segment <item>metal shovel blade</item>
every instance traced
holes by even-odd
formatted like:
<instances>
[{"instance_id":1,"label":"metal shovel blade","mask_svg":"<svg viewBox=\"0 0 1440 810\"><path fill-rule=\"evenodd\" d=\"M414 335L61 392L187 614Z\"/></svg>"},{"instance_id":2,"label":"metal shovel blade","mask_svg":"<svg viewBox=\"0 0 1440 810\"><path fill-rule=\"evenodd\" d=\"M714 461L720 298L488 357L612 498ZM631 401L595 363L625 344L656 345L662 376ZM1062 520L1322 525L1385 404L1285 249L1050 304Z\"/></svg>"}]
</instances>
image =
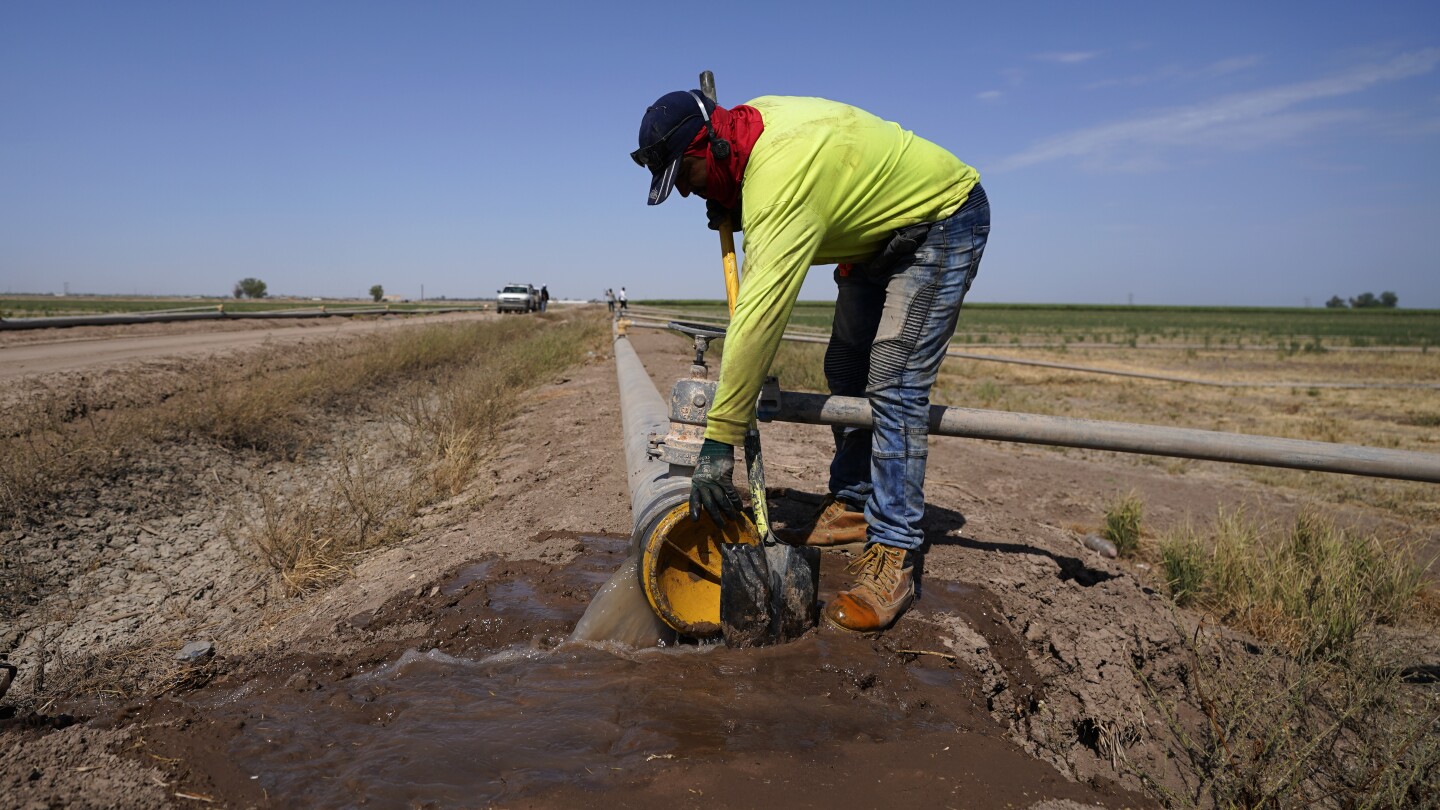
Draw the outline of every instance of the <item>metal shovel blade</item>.
<instances>
[{"instance_id":1,"label":"metal shovel blade","mask_svg":"<svg viewBox=\"0 0 1440 810\"><path fill-rule=\"evenodd\" d=\"M780 643L800 637L818 622L818 587L819 555L817 549L799 548L780 543L770 531L763 465L758 432L752 428L745 438L746 463L757 528L763 539L759 545L726 544L721 547L721 624L726 646L743 647Z\"/></svg>"},{"instance_id":2,"label":"metal shovel blade","mask_svg":"<svg viewBox=\"0 0 1440 810\"><path fill-rule=\"evenodd\" d=\"M751 647L772 643L774 639L772 627L773 601L772 577L765 546L734 543L720 544L721 570L720 597L720 623L725 644L730 647Z\"/></svg>"},{"instance_id":3,"label":"metal shovel blade","mask_svg":"<svg viewBox=\"0 0 1440 810\"><path fill-rule=\"evenodd\" d=\"M771 640L778 644L798 638L818 623L818 582L820 562L819 549L793 546L773 541L773 537L763 545L771 577Z\"/></svg>"}]
</instances>

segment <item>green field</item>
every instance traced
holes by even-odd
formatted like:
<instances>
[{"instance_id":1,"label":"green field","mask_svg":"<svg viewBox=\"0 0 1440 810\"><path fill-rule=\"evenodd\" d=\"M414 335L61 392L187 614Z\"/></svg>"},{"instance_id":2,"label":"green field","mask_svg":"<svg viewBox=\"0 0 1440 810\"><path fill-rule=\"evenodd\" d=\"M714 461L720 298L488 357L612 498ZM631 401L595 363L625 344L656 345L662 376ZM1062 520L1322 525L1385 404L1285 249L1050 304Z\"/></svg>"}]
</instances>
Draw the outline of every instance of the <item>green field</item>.
<instances>
[{"instance_id":1,"label":"green field","mask_svg":"<svg viewBox=\"0 0 1440 810\"><path fill-rule=\"evenodd\" d=\"M965 344L1096 344L1127 345L1276 346L1305 349L1378 346L1404 346L1425 347L1440 345L1440 310L1150 306L1080 305L1033 305L973 303L964 305L954 342ZM636 302L636 306L678 311L706 317L725 318L726 306L722 300L649 300ZM828 330L833 320L833 302L804 301L797 303L791 321L792 326Z\"/></svg>"},{"instance_id":2,"label":"green field","mask_svg":"<svg viewBox=\"0 0 1440 810\"><path fill-rule=\"evenodd\" d=\"M228 312L246 312L324 308L328 310L372 308L385 305L362 299L326 299L319 301L304 299L257 299L165 297L47 296L32 295L28 296L0 296L0 318L17 318L92 315L205 309L221 306ZM390 305L393 310L404 311L477 305L478 301L432 300L423 302L409 302Z\"/></svg>"}]
</instances>

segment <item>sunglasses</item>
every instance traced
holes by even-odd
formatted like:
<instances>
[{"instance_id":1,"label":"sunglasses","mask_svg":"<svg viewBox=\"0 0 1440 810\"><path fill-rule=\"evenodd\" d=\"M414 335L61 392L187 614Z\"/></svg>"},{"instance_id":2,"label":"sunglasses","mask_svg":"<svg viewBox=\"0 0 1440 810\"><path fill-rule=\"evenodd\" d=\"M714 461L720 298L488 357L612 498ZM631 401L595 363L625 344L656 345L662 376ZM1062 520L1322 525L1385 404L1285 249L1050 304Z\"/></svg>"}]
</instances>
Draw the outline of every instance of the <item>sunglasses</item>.
<instances>
[{"instance_id":1,"label":"sunglasses","mask_svg":"<svg viewBox=\"0 0 1440 810\"><path fill-rule=\"evenodd\" d=\"M673 159L668 153L665 146L669 139L673 135L685 124L692 119L700 117L697 113L684 118L652 144L633 151L630 155L637 165L648 168L654 173L663 171Z\"/></svg>"}]
</instances>

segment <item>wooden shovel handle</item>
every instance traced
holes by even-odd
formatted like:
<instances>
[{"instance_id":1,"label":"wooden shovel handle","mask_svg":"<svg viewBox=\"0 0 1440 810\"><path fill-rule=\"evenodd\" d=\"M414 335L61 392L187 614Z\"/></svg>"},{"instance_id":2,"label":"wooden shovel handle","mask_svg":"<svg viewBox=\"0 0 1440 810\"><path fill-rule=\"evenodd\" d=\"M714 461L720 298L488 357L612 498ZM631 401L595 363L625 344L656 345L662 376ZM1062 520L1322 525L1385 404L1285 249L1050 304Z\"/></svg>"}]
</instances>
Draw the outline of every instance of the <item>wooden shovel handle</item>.
<instances>
[{"instance_id":1,"label":"wooden shovel handle","mask_svg":"<svg viewBox=\"0 0 1440 810\"><path fill-rule=\"evenodd\" d=\"M724 269L726 291L730 317L733 319L738 292L740 278L736 258L733 232L730 224L726 222L719 225L719 230Z\"/></svg>"}]
</instances>

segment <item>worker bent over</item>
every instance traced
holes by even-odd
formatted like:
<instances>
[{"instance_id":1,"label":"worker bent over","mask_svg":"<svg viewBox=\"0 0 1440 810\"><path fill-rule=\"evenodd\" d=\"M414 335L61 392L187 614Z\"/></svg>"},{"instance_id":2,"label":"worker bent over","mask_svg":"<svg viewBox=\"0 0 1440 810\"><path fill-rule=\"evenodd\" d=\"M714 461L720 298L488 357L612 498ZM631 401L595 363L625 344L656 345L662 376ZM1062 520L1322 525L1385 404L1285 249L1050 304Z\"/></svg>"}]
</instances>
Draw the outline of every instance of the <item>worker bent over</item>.
<instances>
[{"instance_id":1,"label":"worker bent over","mask_svg":"<svg viewBox=\"0 0 1440 810\"><path fill-rule=\"evenodd\" d=\"M930 392L986 244L991 214L976 171L939 146L855 107L819 98L764 96L728 110L714 104L698 90L667 93L645 111L633 159L653 172L648 204L661 204L673 189L705 198L712 229L727 219L744 232L744 272L726 340L721 372L692 486L692 501L717 518L738 513L739 497L732 484L734 453L754 415L755 403L810 265L836 263L837 304L824 367L831 394L867 397L873 410L873 430L836 427L828 497L811 525L790 539L815 546L865 541L865 552L850 566L856 582L825 606L828 622L856 632L888 628L914 601L914 569L921 553Z\"/></svg>"}]
</instances>

